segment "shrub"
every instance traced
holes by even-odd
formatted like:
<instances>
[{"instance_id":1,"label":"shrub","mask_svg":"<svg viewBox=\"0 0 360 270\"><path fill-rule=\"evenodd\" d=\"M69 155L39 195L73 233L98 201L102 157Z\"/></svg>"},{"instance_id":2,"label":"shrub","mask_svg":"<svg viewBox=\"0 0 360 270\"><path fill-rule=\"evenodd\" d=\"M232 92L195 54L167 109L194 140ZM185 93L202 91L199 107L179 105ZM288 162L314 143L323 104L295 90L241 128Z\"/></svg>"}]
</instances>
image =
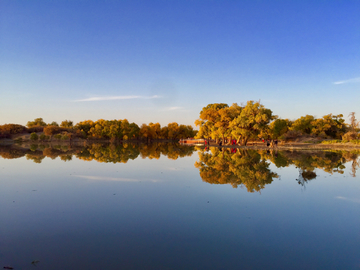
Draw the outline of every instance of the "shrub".
<instances>
[{"instance_id":1,"label":"shrub","mask_svg":"<svg viewBox=\"0 0 360 270\"><path fill-rule=\"evenodd\" d=\"M6 124L4 125L0 125L0 133L17 134L22 133L26 131L26 127L21 125L15 124Z\"/></svg>"},{"instance_id":2,"label":"shrub","mask_svg":"<svg viewBox=\"0 0 360 270\"><path fill-rule=\"evenodd\" d=\"M62 136L61 134L57 134L53 136L55 139L59 140L63 137Z\"/></svg>"},{"instance_id":3,"label":"shrub","mask_svg":"<svg viewBox=\"0 0 360 270\"><path fill-rule=\"evenodd\" d=\"M66 128L72 128L73 126L73 121L67 120L65 120L61 122L60 126Z\"/></svg>"},{"instance_id":4,"label":"shrub","mask_svg":"<svg viewBox=\"0 0 360 270\"><path fill-rule=\"evenodd\" d=\"M38 140L38 135L34 132L30 134L30 140L34 141L37 140Z\"/></svg>"},{"instance_id":5,"label":"shrub","mask_svg":"<svg viewBox=\"0 0 360 270\"><path fill-rule=\"evenodd\" d=\"M70 137L66 134L62 136L61 139L64 140L68 140L69 138Z\"/></svg>"},{"instance_id":6,"label":"shrub","mask_svg":"<svg viewBox=\"0 0 360 270\"><path fill-rule=\"evenodd\" d=\"M43 141L47 140L49 137L44 134L41 134L39 137L40 140Z\"/></svg>"},{"instance_id":7,"label":"shrub","mask_svg":"<svg viewBox=\"0 0 360 270\"><path fill-rule=\"evenodd\" d=\"M35 126L27 129L28 131L28 133L39 132L43 132L44 128L44 126Z\"/></svg>"},{"instance_id":8,"label":"shrub","mask_svg":"<svg viewBox=\"0 0 360 270\"><path fill-rule=\"evenodd\" d=\"M33 121L28 121L27 125L29 128L37 126L46 126L46 124L43 120L43 118L37 118Z\"/></svg>"},{"instance_id":9,"label":"shrub","mask_svg":"<svg viewBox=\"0 0 360 270\"><path fill-rule=\"evenodd\" d=\"M57 126L51 125L53 126L48 126L44 127L44 129L43 130L45 135L54 135L62 132L63 130L64 132L64 128L62 128Z\"/></svg>"},{"instance_id":10,"label":"shrub","mask_svg":"<svg viewBox=\"0 0 360 270\"><path fill-rule=\"evenodd\" d=\"M353 132L352 131L345 133L342 137L343 140L345 140L349 141L358 139L359 136L357 132Z\"/></svg>"},{"instance_id":11,"label":"shrub","mask_svg":"<svg viewBox=\"0 0 360 270\"><path fill-rule=\"evenodd\" d=\"M302 136L304 134L301 131L297 130L290 130L281 136L280 137L281 140L289 141L290 140L294 140Z\"/></svg>"}]
</instances>

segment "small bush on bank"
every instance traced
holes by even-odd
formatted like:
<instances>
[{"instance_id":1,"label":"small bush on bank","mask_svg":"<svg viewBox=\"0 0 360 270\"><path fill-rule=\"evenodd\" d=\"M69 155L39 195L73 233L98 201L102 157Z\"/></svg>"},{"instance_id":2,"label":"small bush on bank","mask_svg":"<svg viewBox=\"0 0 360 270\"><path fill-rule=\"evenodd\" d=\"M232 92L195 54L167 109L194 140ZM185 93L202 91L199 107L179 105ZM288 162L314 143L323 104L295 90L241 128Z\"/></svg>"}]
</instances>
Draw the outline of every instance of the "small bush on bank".
<instances>
[{"instance_id":1,"label":"small bush on bank","mask_svg":"<svg viewBox=\"0 0 360 270\"><path fill-rule=\"evenodd\" d=\"M37 140L38 140L38 135L34 132L30 134L30 140L34 141Z\"/></svg>"},{"instance_id":2,"label":"small bush on bank","mask_svg":"<svg viewBox=\"0 0 360 270\"><path fill-rule=\"evenodd\" d=\"M342 137L343 140L349 141L354 140L358 140L359 138L359 136L357 132L349 132L345 133Z\"/></svg>"},{"instance_id":3,"label":"small bush on bank","mask_svg":"<svg viewBox=\"0 0 360 270\"><path fill-rule=\"evenodd\" d=\"M61 134L57 134L52 137L55 139L60 140L62 136Z\"/></svg>"},{"instance_id":4,"label":"small bush on bank","mask_svg":"<svg viewBox=\"0 0 360 270\"><path fill-rule=\"evenodd\" d=\"M301 131L295 130L290 130L284 134L278 138L285 141L292 141L303 136L303 133Z\"/></svg>"}]
</instances>

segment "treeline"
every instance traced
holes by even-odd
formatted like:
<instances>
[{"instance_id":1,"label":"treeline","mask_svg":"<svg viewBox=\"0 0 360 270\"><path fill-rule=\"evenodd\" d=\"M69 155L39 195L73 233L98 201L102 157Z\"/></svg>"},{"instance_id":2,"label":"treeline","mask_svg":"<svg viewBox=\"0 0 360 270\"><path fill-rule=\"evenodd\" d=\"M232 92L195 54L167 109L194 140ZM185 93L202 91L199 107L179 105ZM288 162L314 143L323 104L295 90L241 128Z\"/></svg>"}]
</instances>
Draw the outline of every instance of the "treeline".
<instances>
[{"instance_id":1,"label":"treeline","mask_svg":"<svg viewBox=\"0 0 360 270\"><path fill-rule=\"evenodd\" d=\"M42 140L46 140L59 137L73 139L71 138L94 139L105 139L114 141L119 140L146 140L148 141L160 139L173 140L177 140L183 138L190 138L195 136L197 132L189 125L184 125L176 123L170 123L166 126L162 127L159 123L155 123L143 124L139 127L136 123L129 123L127 119L121 120L105 120L101 119L96 121L88 120L80 122L75 125L69 120L62 121L60 125L56 122L53 122L48 124L44 122L42 118L37 118L33 121L27 122L27 127L15 124L8 124L0 126L0 138L10 138L13 134L44 132ZM31 139L36 140L39 138L33 133ZM62 136L55 136L62 133Z\"/></svg>"},{"instance_id":2,"label":"treeline","mask_svg":"<svg viewBox=\"0 0 360 270\"><path fill-rule=\"evenodd\" d=\"M238 144L246 145L249 139L254 139L258 140L260 138L289 140L304 136L310 136L319 137L324 139L329 138L348 140L358 139L359 123L356 119L354 111L350 115L350 125L346 124L342 114L336 115L329 114L317 119L311 115L307 115L295 120L283 119L279 118L269 109L260 104L260 102L248 101L246 105L240 106L234 103L231 107L224 103L220 103L210 104L203 108L198 119L194 122L200 128L196 138L210 138L218 140L222 140L235 138Z\"/></svg>"}]
</instances>

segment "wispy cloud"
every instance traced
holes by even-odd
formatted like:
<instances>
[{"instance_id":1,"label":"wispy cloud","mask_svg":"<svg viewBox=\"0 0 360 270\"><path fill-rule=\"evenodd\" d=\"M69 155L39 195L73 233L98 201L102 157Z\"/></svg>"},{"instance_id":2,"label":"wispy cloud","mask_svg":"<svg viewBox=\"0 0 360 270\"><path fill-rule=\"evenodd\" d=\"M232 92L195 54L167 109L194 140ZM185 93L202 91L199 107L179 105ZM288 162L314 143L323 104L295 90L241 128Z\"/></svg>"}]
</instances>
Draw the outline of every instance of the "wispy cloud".
<instances>
[{"instance_id":1,"label":"wispy cloud","mask_svg":"<svg viewBox=\"0 0 360 270\"><path fill-rule=\"evenodd\" d=\"M182 107L171 107L164 109L170 111L176 110L180 110L184 108Z\"/></svg>"},{"instance_id":2,"label":"wispy cloud","mask_svg":"<svg viewBox=\"0 0 360 270\"><path fill-rule=\"evenodd\" d=\"M75 177L81 178L94 181L111 181L128 182L138 182L145 181L158 182L158 180L150 179L144 179L138 180L140 179L123 178L109 177L101 176L97 176L79 175L72 175Z\"/></svg>"},{"instance_id":3,"label":"wispy cloud","mask_svg":"<svg viewBox=\"0 0 360 270\"><path fill-rule=\"evenodd\" d=\"M165 107L161 109L159 110L161 111L188 111L183 107Z\"/></svg>"},{"instance_id":4,"label":"wispy cloud","mask_svg":"<svg viewBox=\"0 0 360 270\"><path fill-rule=\"evenodd\" d=\"M334 82L332 83L338 85L341 84L352 83L356 83L360 82L360 77L356 77L358 78L354 78L346 80Z\"/></svg>"},{"instance_id":5,"label":"wispy cloud","mask_svg":"<svg viewBox=\"0 0 360 270\"><path fill-rule=\"evenodd\" d=\"M360 199L347 198L347 197L338 196L334 198L339 199L349 201L356 203L360 203Z\"/></svg>"},{"instance_id":6,"label":"wispy cloud","mask_svg":"<svg viewBox=\"0 0 360 270\"><path fill-rule=\"evenodd\" d=\"M153 99L160 98L162 97L157 95L149 96L137 96L133 95L135 96L102 96L94 97L83 99L77 100L73 100L73 102L80 102L99 101L103 101L116 100L120 100L139 99Z\"/></svg>"}]
</instances>

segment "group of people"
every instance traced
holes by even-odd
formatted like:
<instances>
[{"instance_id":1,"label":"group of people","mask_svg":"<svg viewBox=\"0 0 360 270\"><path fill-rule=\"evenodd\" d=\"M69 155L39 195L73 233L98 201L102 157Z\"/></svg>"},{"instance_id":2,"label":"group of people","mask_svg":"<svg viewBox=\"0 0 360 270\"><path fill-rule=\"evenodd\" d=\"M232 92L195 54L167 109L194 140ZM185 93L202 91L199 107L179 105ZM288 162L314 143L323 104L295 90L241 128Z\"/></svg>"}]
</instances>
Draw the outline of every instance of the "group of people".
<instances>
[{"instance_id":1,"label":"group of people","mask_svg":"<svg viewBox=\"0 0 360 270\"><path fill-rule=\"evenodd\" d=\"M270 146L272 148L277 147L278 143L278 140L274 139L276 140L272 140L268 139L267 141L266 139L266 144L268 148ZM263 138L262 137L262 142L265 143L265 139Z\"/></svg>"},{"instance_id":2,"label":"group of people","mask_svg":"<svg viewBox=\"0 0 360 270\"><path fill-rule=\"evenodd\" d=\"M261 139L263 143L266 143L266 146L269 147L273 148L277 148L278 144L278 140L277 139L273 140L267 139L266 142L264 138ZM210 146L210 140L204 140L205 147L206 147ZM236 145L238 140L234 139L230 141L231 146L232 145ZM223 142L221 139L218 144L220 146L224 145L223 144Z\"/></svg>"}]
</instances>

